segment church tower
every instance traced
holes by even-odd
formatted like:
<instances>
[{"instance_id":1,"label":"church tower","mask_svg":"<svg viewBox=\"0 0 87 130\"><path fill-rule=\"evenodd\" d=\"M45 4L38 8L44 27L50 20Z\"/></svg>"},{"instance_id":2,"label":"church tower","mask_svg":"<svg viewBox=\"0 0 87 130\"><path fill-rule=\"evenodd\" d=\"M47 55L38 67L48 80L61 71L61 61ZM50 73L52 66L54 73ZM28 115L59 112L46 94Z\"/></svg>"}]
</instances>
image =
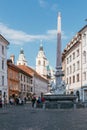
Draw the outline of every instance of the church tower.
<instances>
[{"instance_id":1,"label":"church tower","mask_svg":"<svg viewBox=\"0 0 87 130\"><path fill-rule=\"evenodd\" d=\"M37 72L43 76L47 77L47 67L48 63L47 59L45 55L45 51L44 53L42 42L40 45L40 46L37 57L36 58L36 72Z\"/></svg>"},{"instance_id":2,"label":"church tower","mask_svg":"<svg viewBox=\"0 0 87 130\"><path fill-rule=\"evenodd\" d=\"M24 55L24 50L21 48L18 60L17 61L17 65L26 65L27 67L27 62Z\"/></svg>"}]
</instances>

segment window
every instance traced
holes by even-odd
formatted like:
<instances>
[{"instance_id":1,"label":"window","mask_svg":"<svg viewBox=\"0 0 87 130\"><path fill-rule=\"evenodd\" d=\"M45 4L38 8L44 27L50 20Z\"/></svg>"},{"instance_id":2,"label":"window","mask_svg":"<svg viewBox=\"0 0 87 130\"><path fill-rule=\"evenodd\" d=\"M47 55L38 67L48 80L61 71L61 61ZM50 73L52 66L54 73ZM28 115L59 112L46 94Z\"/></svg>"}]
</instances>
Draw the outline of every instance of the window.
<instances>
[{"instance_id":1,"label":"window","mask_svg":"<svg viewBox=\"0 0 87 130\"><path fill-rule=\"evenodd\" d=\"M69 68L67 68L67 76L69 73Z\"/></svg>"},{"instance_id":2,"label":"window","mask_svg":"<svg viewBox=\"0 0 87 130\"><path fill-rule=\"evenodd\" d=\"M21 75L21 82L22 80L22 73Z\"/></svg>"},{"instance_id":3,"label":"window","mask_svg":"<svg viewBox=\"0 0 87 130\"><path fill-rule=\"evenodd\" d=\"M70 63L72 60L72 56L70 54Z\"/></svg>"},{"instance_id":4,"label":"window","mask_svg":"<svg viewBox=\"0 0 87 130\"><path fill-rule=\"evenodd\" d=\"M45 66L45 61L43 61L43 65Z\"/></svg>"},{"instance_id":5,"label":"window","mask_svg":"<svg viewBox=\"0 0 87 130\"><path fill-rule=\"evenodd\" d=\"M41 65L41 61L39 59L38 64L39 65Z\"/></svg>"},{"instance_id":6,"label":"window","mask_svg":"<svg viewBox=\"0 0 87 130\"><path fill-rule=\"evenodd\" d=\"M26 91L29 91L29 86L27 85Z\"/></svg>"},{"instance_id":7,"label":"window","mask_svg":"<svg viewBox=\"0 0 87 130\"><path fill-rule=\"evenodd\" d=\"M83 63L86 63L86 51L83 51Z\"/></svg>"},{"instance_id":8,"label":"window","mask_svg":"<svg viewBox=\"0 0 87 130\"><path fill-rule=\"evenodd\" d=\"M31 93L32 91L32 86L31 88Z\"/></svg>"},{"instance_id":9,"label":"window","mask_svg":"<svg viewBox=\"0 0 87 130\"><path fill-rule=\"evenodd\" d=\"M4 86L4 76L2 76L2 86Z\"/></svg>"},{"instance_id":10,"label":"window","mask_svg":"<svg viewBox=\"0 0 87 130\"><path fill-rule=\"evenodd\" d=\"M72 66L70 66L70 75L72 72Z\"/></svg>"},{"instance_id":11,"label":"window","mask_svg":"<svg viewBox=\"0 0 87 130\"><path fill-rule=\"evenodd\" d=\"M77 74L77 82L79 82L79 74Z\"/></svg>"},{"instance_id":12,"label":"window","mask_svg":"<svg viewBox=\"0 0 87 130\"><path fill-rule=\"evenodd\" d=\"M73 59L75 59L75 51L73 54Z\"/></svg>"},{"instance_id":13,"label":"window","mask_svg":"<svg viewBox=\"0 0 87 130\"><path fill-rule=\"evenodd\" d=\"M67 57L67 65L69 63L69 59Z\"/></svg>"},{"instance_id":14,"label":"window","mask_svg":"<svg viewBox=\"0 0 87 130\"><path fill-rule=\"evenodd\" d=\"M25 75L24 77L24 83L25 81Z\"/></svg>"},{"instance_id":15,"label":"window","mask_svg":"<svg viewBox=\"0 0 87 130\"><path fill-rule=\"evenodd\" d=\"M4 60L2 60L2 70L4 70Z\"/></svg>"},{"instance_id":16,"label":"window","mask_svg":"<svg viewBox=\"0 0 87 130\"><path fill-rule=\"evenodd\" d=\"M67 85L68 83L68 77L67 79Z\"/></svg>"},{"instance_id":17,"label":"window","mask_svg":"<svg viewBox=\"0 0 87 130\"><path fill-rule=\"evenodd\" d=\"M69 83L71 84L71 76L69 79Z\"/></svg>"},{"instance_id":18,"label":"window","mask_svg":"<svg viewBox=\"0 0 87 130\"><path fill-rule=\"evenodd\" d=\"M84 72L83 75L83 80L86 80L86 72Z\"/></svg>"},{"instance_id":19,"label":"window","mask_svg":"<svg viewBox=\"0 0 87 130\"><path fill-rule=\"evenodd\" d=\"M83 44L85 47L86 43L86 34L83 34Z\"/></svg>"},{"instance_id":20,"label":"window","mask_svg":"<svg viewBox=\"0 0 87 130\"><path fill-rule=\"evenodd\" d=\"M75 72L75 62L73 65L73 72Z\"/></svg>"},{"instance_id":21,"label":"window","mask_svg":"<svg viewBox=\"0 0 87 130\"><path fill-rule=\"evenodd\" d=\"M75 76L73 76L73 83L75 83Z\"/></svg>"},{"instance_id":22,"label":"window","mask_svg":"<svg viewBox=\"0 0 87 130\"><path fill-rule=\"evenodd\" d=\"M80 64L78 60L77 62L77 70L79 70L80 66Z\"/></svg>"},{"instance_id":23,"label":"window","mask_svg":"<svg viewBox=\"0 0 87 130\"><path fill-rule=\"evenodd\" d=\"M26 87L24 83L24 91L26 91Z\"/></svg>"},{"instance_id":24,"label":"window","mask_svg":"<svg viewBox=\"0 0 87 130\"><path fill-rule=\"evenodd\" d=\"M79 49L77 49L77 58L79 55Z\"/></svg>"},{"instance_id":25,"label":"window","mask_svg":"<svg viewBox=\"0 0 87 130\"><path fill-rule=\"evenodd\" d=\"M2 44L2 53L4 56L4 46Z\"/></svg>"},{"instance_id":26,"label":"window","mask_svg":"<svg viewBox=\"0 0 87 130\"><path fill-rule=\"evenodd\" d=\"M31 80L31 85L33 82L31 78Z\"/></svg>"}]
</instances>

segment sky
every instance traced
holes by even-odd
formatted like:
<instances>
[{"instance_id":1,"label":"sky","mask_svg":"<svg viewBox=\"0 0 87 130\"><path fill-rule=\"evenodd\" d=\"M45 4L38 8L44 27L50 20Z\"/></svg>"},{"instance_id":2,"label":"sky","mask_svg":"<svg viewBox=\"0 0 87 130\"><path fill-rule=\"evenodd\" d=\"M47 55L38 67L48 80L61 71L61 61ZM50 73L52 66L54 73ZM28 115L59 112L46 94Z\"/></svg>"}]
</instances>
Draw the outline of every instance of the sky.
<instances>
[{"instance_id":1,"label":"sky","mask_svg":"<svg viewBox=\"0 0 87 130\"><path fill-rule=\"evenodd\" d=\"M58 12L61 12L62 40L62 51L79 30L84 27L87 23L84 19L87 19L87 0L0 0L0 34L4 36L9 42L10 43L9 47L7 51L7 57L9 60L10 56L10 55L14 54L15 56L15 64L18 59L19 53L20 53L20 49L23 48L26 59L28 61L28 65L34 68L35 68L36 62L36 58L42 40L42 42L45 54L48 60L50 65L54 68L56 67L56 56L57 36L57 20Z\"/></svg>"}]
</instances>

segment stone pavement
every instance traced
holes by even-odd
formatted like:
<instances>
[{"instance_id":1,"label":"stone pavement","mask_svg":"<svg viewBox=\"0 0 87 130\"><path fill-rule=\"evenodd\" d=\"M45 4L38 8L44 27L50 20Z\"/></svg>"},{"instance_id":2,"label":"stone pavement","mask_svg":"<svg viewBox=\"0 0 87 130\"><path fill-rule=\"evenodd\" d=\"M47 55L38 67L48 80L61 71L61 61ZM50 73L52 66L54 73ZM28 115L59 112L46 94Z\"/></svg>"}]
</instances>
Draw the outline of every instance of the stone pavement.
<instances>
[{"instance_id":1,"label":"stone pavement","mask_svg":"<svg viewBox=\"0 0 87 130\"><path fill-rule=\"evenodd\" d=\"M81 109L65 109L67 110L59 109L47 109L43 110L43 109L32 108L31 105L27 104L23 106L9 106L4 108L0 108L0 130L87 130L87 108Z\"/></svg>"}]
</instances>

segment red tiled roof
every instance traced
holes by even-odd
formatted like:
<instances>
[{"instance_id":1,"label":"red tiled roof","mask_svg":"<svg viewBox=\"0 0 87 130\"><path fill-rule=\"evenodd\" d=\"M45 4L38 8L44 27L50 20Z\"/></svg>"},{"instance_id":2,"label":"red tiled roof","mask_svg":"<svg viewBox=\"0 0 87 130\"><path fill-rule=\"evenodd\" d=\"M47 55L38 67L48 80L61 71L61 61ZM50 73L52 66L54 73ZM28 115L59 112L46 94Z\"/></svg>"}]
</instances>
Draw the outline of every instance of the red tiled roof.
<instances>
[{"instance_id":1,"label":"red tiled roof","mask_svg":"<svg viewBox=\"0 0 87 130\"><path fill-rule=\"evenodd\" d=\"M16 65L24 71L32 75L33 77L33 75L37 76L42 79L48 81L45 77L42 76L38 73L32 68L28 66L22 65Z\"/></svg>"},{"instance_id":2,"label":"red tiled roof","mask_svg":"<svg viewBox=\"0 0 87 130\"><path fill-rule=\"evenodd\" d=\"M10 68L15 69L15 71L21 72L31 76L32 78L33 74L31 72L30 73L28 69L23 67L24 66L18 66L12 63L13 62L9 59L8 61L7 59L7 63L8 67L12 67Z\"/></svg>"},{"instance_id":3,"label":"red tiled roof","mask_svg":"<svg viewBox=\"0 0 87 130\"><path fill-rule=\"evenodd\" d=\"M17 67L21 69L32 76L33 76L34 73L31 69L24 65L17 65Z\"/></svg>"}]
</instances>

